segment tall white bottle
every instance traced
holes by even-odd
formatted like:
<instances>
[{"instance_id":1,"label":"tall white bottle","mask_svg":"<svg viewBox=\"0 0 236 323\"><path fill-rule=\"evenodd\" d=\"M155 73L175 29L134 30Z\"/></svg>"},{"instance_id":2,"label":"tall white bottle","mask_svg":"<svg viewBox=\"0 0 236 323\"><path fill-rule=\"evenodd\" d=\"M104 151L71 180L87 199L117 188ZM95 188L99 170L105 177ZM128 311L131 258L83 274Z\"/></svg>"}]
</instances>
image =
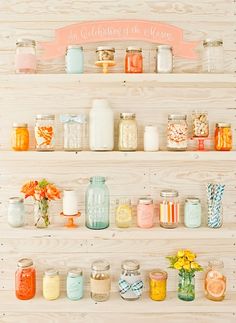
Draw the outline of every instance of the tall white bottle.
<instances>
[{"instance_id":1,"label":"tall white bottle","mask_svg":"<svg viewBox=\"0 0 236 323\"><path fill-rule=\"evenodd\" d=\"M113 150L114 146L114 114L110 106L108 101L105 99L94 99L92 103L92 107L89 114L89 142L90 150L97 151L109 151Z\"/></svg>"}]
</instances>

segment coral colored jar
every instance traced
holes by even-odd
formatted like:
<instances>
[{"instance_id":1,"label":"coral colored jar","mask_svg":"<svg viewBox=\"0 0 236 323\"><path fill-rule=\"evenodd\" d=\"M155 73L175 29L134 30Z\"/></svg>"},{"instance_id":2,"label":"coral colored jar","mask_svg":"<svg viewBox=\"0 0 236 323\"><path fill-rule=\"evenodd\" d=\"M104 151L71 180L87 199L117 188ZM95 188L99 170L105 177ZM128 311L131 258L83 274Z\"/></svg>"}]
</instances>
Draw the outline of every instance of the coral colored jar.
<instances>
[{"instance_id":1,"label":"coral colored jar","mask_svg":"<svg viewBox=\"0 0 236 323\"><path fill-rule=\"evenodd\" d=\"M17 264L18 268L15 274L15 289L16 297L21 300L28 300L34 297L35 296L36 288L36 272L34 267L33 266L33 262L31 259L27 258L23 258L19 260Z\"/></svg>"},{"instance_id":2,"label":"coral colored jar","mask_svg":"<svg viewBox=\"0 0 236 323\"><path fill-rule=\"evenodd\" d=\"M16 43L15 65L15 72L18 74L32 74L36 73L37 66L36 49L36 43L34 40L26 39L18 39Z\"/></svg>"},{"instance_id":3,"label":"coral colored jar","mask_svg":"<svg viewBox=\"0 0 236 323\"><path fill-rule=\"evenodd\" d=\"M140 198L138 203L137 210L137 225L141 228L151 228L154 224L154 207L153 200L150 198Z\"/></svg>"},{"instance_id":4,"label":"coral colored jar","mask_svg":"<svg viewBox=\"0 0 236 323\"><path fill-rule=\"evenodd\" d=\"M216 124L215 135L215 150L220 151L230 151L232 148L232 135L231 124L225 123L218 123Z\"/></svg>"},{"instance_id":5,"label":"coral colored jar","mask_svg":"<svg viewBox=\"0 0 236 323\"><path fill-rule=\"evenodd\" d=\"M25 123L15 123L13 124L12 135L12 149L16 151L27 151L29 148L29 136L28 125Z\"/></svg>"},{"instance_id":6,"label":"coral colored jar","mask_svg":"<svg viewBox=\"0 0 236 323\"><path fill-rule=\"evenodd\" d=\"M221 301L225 298L226 286L226 278L223 274L223 271L224 265L222 261L214 259L214 260L209 261L207 270L205 278L205 294L207 298L213 301Z\"/></svg>"},{"instance_id":7,"label":"coral colored jar","mask_svg":"<svg viewBox=\"0 0 236 323\"><path fill-rule=\"evenodd\" d=\"M143 62L142 49L140 48L133 47L129 47L126 49L125 66L125 73L143 73Z\"/></svg>"},{"instance_id":8,"label":"coral colored jar","mask_svg":"<svg viewBox=\"0 0 236 323\"><path fill-rule=\"evenodd\" d=\"M149 291L149 295L151 299L157 301L161 301L165 300L166 296L166 288L167 276L168 278L167 272L157 269L149 273L149 285L150 289Z\"/></svg>"}]
</instances>

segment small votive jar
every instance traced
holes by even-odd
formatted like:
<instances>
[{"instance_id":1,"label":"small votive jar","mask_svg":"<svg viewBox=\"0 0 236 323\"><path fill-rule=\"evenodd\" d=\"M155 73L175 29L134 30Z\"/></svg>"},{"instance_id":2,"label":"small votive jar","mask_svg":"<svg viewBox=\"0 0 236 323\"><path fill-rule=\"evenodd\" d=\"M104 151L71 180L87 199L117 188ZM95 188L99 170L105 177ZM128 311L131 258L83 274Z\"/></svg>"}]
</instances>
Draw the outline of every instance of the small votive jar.
<instances>
[{"instance_id":1,"label":"small votive jar","mask_svg":"<svg viewBox=\"0 0 236 323\"><path fill-rule=\"evenodd\" d=\"M11 197L10 199L9 197L8 212L8 218L7 216L8 224L12 227L20 227L24 226L25 217L24 202L22 198L18 197Z\"/></svg>"},{"instance_id":2,"label":"small votive jar","mask_svg":"<svg viewBox=\"0 0 236 323\"><path fill-rule=\"evenodd\" d=\"M166 296L166 292L167 278L168 277L167 272L163 271L159 269L156 269L149 273L149 295L152 300L157 301L161 301L165 300Z\"/></svg>"},{"instance_id":3,"label":"small votive jar","mask_svg":"<svg viewBox=\"0 0 236 323\"><path fill-rule=\"evenodd\" d=\"M179 203L177 199L179 193L175 190L163 190L160 192L160 196L164 199L160 202L160 226L164 228L169 228L167 229L175 228L178 226L179 218Z\"/></svg>"},{"instance_id":4,"label":"small votive jar","mask_svg":"<svg viewBox=\"0 0 236 323\"><path fill-rule=\"evenodd\" d=\"M104 260L97 260L92 263L91 270L90 285L91 283L91 297L94 301L99 302L107 301L109 299L111 286L110 268L110 264Z\"/></svg>"},{"instance_id":5,"label":"small votive jar","mask_svg":"<svg viewBox=\"0 0 236 323\"><path fill-rule=\"evenodd\" d=\"M69 270L67 276L66 285L67 297L71 300L78 300L82 298L83 296L83 290L84 286L83 279L83 274L82 269L78 268L73 268Z\"/></svg>"},{"instance_id":6,"label":"small votive jar","mask_svg":"<svg viewBox=\"0 0 236 323\"><path fill-rule=\"evenodd\" d=\"M154 208L153 199L144 197L139 199L137 207L137 225L141 228L149 228L153 227L154 223Z\"/></svg>"}]
</instances>

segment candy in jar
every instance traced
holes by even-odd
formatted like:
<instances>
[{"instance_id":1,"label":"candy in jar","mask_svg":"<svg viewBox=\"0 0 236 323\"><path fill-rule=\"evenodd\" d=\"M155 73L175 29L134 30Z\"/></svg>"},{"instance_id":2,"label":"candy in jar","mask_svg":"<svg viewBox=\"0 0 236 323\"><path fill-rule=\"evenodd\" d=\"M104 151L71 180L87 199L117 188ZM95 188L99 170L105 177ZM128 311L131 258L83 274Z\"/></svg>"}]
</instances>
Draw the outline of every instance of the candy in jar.
<instances>
[{"instance_id":1,"label":"candy in jar","mask_svg":"<svg viewBox=\"0 0 236 323\"><path fill-rule=\"evenodd\" d=\"M122 271L119 281L119 289L121 298L125 300L135 300L139 299L143 291L144 284L143 283L141 276L139 263L135 260L124 260L121 265Z\"/></svg>"},{"instance_id":2,"label":"candy in jar","mask_svg":"<svg viewBox=\"0 0 236 323\"><path fill-rule=\"evenodd\" d=\"M166 296L166 289L167 277L167 272L163 271L159 269L157 269L149 273L149 289L150 287L149 294L150 298L155 301L161 301L165 300Z\"/></svg>"},{"instance_id":3,"label":"candy in jar","mask_svg":"<svg viewBox=\"0 0 236 323\"><path fill-rule=\"evenodd\" d=\"M18 268L15 274L15 289L16 297L21 300L28 300L34 297L35 296L36 288L36 274L35 269L33 265L33 261L29 258L23 258L19 260L17 264Z\"/></svg>"},{"instance_id":4,"label":"candy in jar","mask_svg":"<svg viewBox=\"0 0 236 323\"><path fill-rule=\"evenodd\" d=\"M116 226L120 228L127 228L131 226L132 222L132 208L130 199L119 199L118 201L117 199L116 217Z\"/></svg>"},{"instance_id":5,"label":"candy in jar","mask_svg":"<svg viewBox=\"0 0 236 323\"><path fill-rule=\"evenodd\" d=\"M137 225L141 228L151 228L154 224L154 208L153 199L149 198L140 198L137 207Z\"/></svg>"},{"instance_id":6,"label":"candy in jar","mask_svg":"<svg viewBox=\"0 0 236 323\"><path fill-rule=\"evenodd\" d=\"M176 115L170 114L172 115L168 115L168 119L167 138L167 146L168 150L181 151L187 150L188 138L188 133L187 116L185 115Z\"/></svg>"},{"instance_id":7,"label":"candy in jar","mask_svg":"<svg viewBox=\"0 0 236 323\"><path fill-rule=\"evenodd\" d=\"M29 148L29 136L28 125L25 123L15 123L13 124L12 135L12 149L16 151L27 151Z\"/></svg>"},{"instance_id":8,"label":"candy in jar","mask_svg":"<svg viewBox=\"0 0 236 323\"><path fill-rule=\"evenodd\" d=\"M37 115L36 118L35 130L36 150L41 151L50 151L54 150L54 138L55 134L54 125L55 116L53 115Z\"/></svg>"},{"instance_id":9,"label":"candy in jar","mask_svg":"<svg viewBox=\"0 0 236 323\"><path fill-rule=\"evenodd\" d=\"M126 49L125 66L125 73L142 73L143 71L143 63L142 50L143 49L130 46Z\"/></svg>"},{"instance_id":10,"label":"candy in jar","mask_svg":"<svg viewBox=\"0 0 236 323\"><path fill-rule=\"evenodd\" d=\"M192 116L193 128L193 137L208 137L209 133L209 125L208 116L207 112L193 112Z\"/></svg>"},{"instance_id":11,"label":"candy in jar","mask_svg":"<svg viewBox=\"0 0 236 323\"><path fill-rule=\"evenodd\" d=\"M226 278L223 274L223 271L224 265L222 261L215 259L210 261L209 261L207 270L205 278L205 294L208 299L215 301L221 301L225 298L226 286Z\"/></svg>"},{"instance_id":12,"label":"candy in jar","mask_svg":"<svg viewBox=\"0 0 236 323\"><path fill-rule=\"evenodd\" d=\"M216 124L215 135L215 150L220 151L228 151L232 150L232 135L231 124L225 123L218 123Z\"/></svg>"},{"instance_id":13,"label":"candy in jar","mask_svg":"<svg viewBox=\"0 0 236 323\"><path fill-rule=\"evenodd\" d=\"M160 196L164 199L160 202L160 226L161 226L165 228L175 228L178 226L179 218L179 203L177 199L178 195L178 192L174 190L163 190L160 192Z\"/></svg>"}]
</instances>

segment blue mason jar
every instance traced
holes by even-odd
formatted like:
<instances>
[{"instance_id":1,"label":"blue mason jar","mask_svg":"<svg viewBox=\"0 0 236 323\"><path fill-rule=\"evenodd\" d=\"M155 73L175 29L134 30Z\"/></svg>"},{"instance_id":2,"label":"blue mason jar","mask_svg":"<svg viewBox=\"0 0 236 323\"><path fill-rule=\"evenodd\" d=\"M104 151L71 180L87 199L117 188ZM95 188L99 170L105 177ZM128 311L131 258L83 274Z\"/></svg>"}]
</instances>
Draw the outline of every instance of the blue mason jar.
<instances>
[{"instance_id":1,"label":"blue mason jar","mask_svg":"<svg viewBox=\"0 0 236 323\"><path fill-rule=\"evenodd\" d=\"M67 48L66 57L65 55L66 72L69 74L80 74L84 72L84 62L83 47L82 47L79 45L69 45Z\"/></svg>"},{"instance_id":2,"label":"blue mason jar","mask_svg":"<svg viewBox=\"0 0 236 323\"><path fill-rule=\"evenodd\" d=\"M185 200L184 217L184 223L186 227L191 228L196 228L201 226L201 206L200 199L196 198L188 198Z\"/></svg>"},{"instance_id":3,"label":"blue mason jar","mask_svg":"<svg viewBox=\"0 0 236 323\"><path fill-rule=\"evenodd\" d=\"M83 273L81 269L79 268L73 268L68 271L66 284L67 286L66 291L67 289L67 297L71 300L78 300L82 298L83 296L84 283L83 280Z\"/></svg>"},{"instance_id":4,"label":"blue mason jar","mask_svg":"<svg viewBox=\"0 0 236 323\"><path fill-rule=\"evenodd\" d=\"M85 209L86 221L86 225L88 228L98 230L107 228L109 225L109 215L110 203L109 192L108 188L105 183L105 177L99 176L95 176L90 178L90 184L87 189L86 194Z\"/></svg>"},{"instance_id":5,"label":"blue mason jar","mask_svg":"<svg viewBox=\"0 0 236 323\"><path fill-rule=\"evenodd\" d=\"M7 216L8 224L12 227L20 227L24 226L25 218L24 202L22 198L18 197L11 197L10 199L9 197L8 212Z\"/></svg>"}]
</instances>

